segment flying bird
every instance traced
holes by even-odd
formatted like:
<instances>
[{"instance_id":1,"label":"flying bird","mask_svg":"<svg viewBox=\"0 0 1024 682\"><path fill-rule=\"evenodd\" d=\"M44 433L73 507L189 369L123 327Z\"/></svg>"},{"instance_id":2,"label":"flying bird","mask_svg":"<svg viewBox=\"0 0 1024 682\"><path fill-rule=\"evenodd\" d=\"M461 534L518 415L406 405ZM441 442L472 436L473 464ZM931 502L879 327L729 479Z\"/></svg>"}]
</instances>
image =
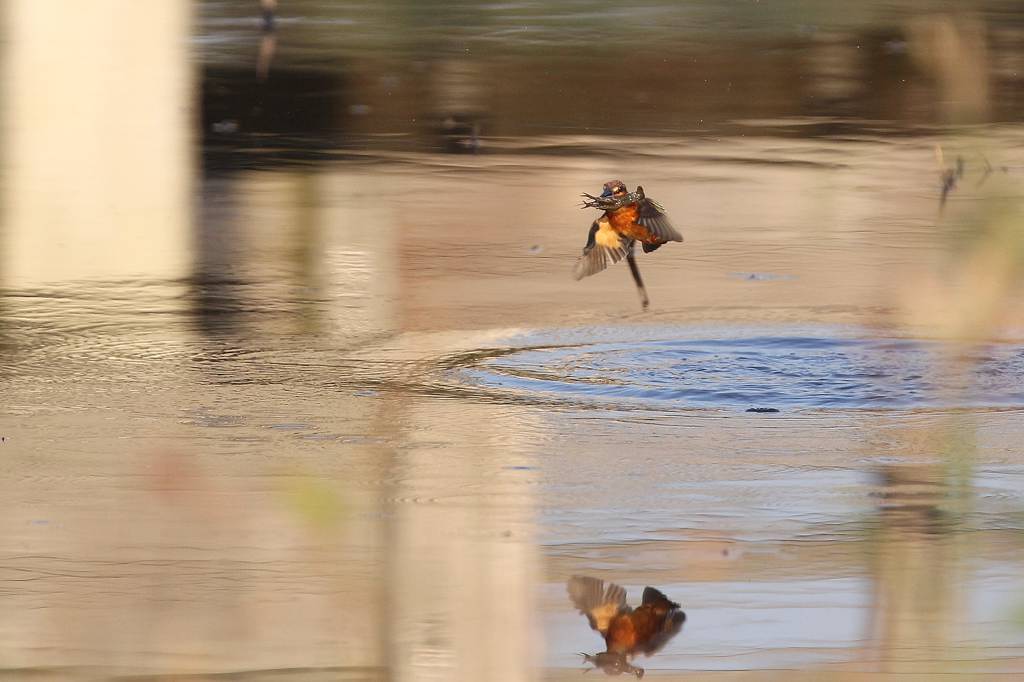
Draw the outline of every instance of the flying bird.
<instances>
[{"instance_id":1,"label":"flying bird","mask_svg":"<svg viewBox=\"0 0 1024 682\"><path fill-rule=\"evenodd\" d=\"M646 196L642 187L638 185L634 192L628 192L626 186L620 180L613 180L604 184L602 193L599 197L584 193L583 208L596 208L603 211L603 215L593 222L583 252L573 267L573 278L578 280L597 273L626 257L641 299L642 308L647 309L649 300L634 257L635 242L640 242L645 253L650 253L669 241L683 242L683 238L670 222L662 206Z\"/></svg>"},{"instance_id":2,"label":"flying bird","mask_svg":"<svg viewBox=\"0 0 1024 682\"><path fill-rule=\"evenodd\" d=\"M679 604L671 601L660 591L652 587L645 587L640 607L633 609L626 604L626 591L620 586L587 576L574 576L568 581L567 590L574 607L587 617L590 627L603 636L606 644L606 651L594 654L582 654L584 660L610 675L629 673L641 679L644 675L644 669L631 664L631 659L638 654L653 655L681 630L686 617Z\"/></svg>"}]
</instances>

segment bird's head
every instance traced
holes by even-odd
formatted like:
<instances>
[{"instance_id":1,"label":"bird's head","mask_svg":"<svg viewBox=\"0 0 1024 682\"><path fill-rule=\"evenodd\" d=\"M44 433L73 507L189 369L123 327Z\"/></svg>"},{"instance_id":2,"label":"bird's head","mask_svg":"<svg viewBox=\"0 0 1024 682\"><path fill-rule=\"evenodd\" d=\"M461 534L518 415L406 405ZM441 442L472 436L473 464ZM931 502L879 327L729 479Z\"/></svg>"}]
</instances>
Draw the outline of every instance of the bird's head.
<instances>
[{"instance_id":1,"label":"bird's head","mask_svg":"<svg viewBox=\"0 0 1024 682\"><path fill-rule=\"evenodd\" d=\"M624 184L619 180L612 180L605 183L603 187L603 191L601 197L606 198L610 197L617 198L624 196L628 193Z\"/></svg>"},{"instance_id":2,"label":"bird's head","mask_svg":"<svg viewBox=\"0 0 1024 682\"><path fill-rule=\"evenodd\" d=\"M596 196L584 193L583 196L585 200L581 207L584 208L595 208L606 211L614 211L633 200L635 200L633 195L628 192L626 186L620 180L612 180L607 182L603 186L603 190L601 196Z\"/></svg>"},{"instance_id":3,"label":"bird's head","mask_svg":"<svg viewBox=\"0 0 1024 682\"><path fill-rule=\"evenodd\" d=\"M602 670L606 675L613 676L621 675L625 673L635 675L638 679L643 677L645 673L644 669L631 665L628 660L626 654L608 651L595 654L581 653L585 663L590 663L597 669Z\"/></svg>"}]
</instances>

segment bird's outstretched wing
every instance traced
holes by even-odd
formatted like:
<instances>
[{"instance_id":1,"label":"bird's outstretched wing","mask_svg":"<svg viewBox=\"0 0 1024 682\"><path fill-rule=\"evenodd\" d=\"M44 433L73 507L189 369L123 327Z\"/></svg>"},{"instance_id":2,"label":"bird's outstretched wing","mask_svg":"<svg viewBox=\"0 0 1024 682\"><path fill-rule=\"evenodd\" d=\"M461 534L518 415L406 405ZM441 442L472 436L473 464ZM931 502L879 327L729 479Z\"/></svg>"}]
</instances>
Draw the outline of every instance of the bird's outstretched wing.
<instances>
[{"instance_id":1,"label":"bird's outstretched wing","mask_svg":"<svg viewBox=\"0 0 1024 682\"><path fill-rule=\"evenodd\" d=\"M607 633L610 622L618 614L628 612L629 608L626 604L626 592L622 587L612 583L605 585L604 581L586 576L574 576L567 582L567 590L570 598L576 608L587 617L591 627L603 636Z\"/></svg>"},{"instance_id":2,"label":"bird's outstretched wing","mask_svg":"<svg viewBox=\"0 0 1024 682\"><path fill-rule=\"evenodd\" d=\"M592 224L583 253L573 266L573 278L578 280L601 271L624 258L632 247L634 241L617 233L611 226L607 218L602 217Z\"/></svg>"},{"instance_id":3,"label":"bird's outstretched wing","mask_svg":"<svg viewBox=\"0 0 1024 682\"><path fill-rule=\"evenodd\" d=\"M655 201L645 196L642 187L638 187L636 193L641 197L638 203L639 215L636 222L646 228L656 237L659 243L651 245L644 243L644 252L652 251L663 243L671 241L683 242L683 237L672 225L662 206Z\"/></svg>"},{"instance_id":4,"label":"bird's outstretched wing","mask_svg":"<svg viewBox=\"0 0 1024 682\"><path fill-rule=\"evenodd\" d=\"M680 632L686 619L685 612L678 610L674 610L668 614L661 630L645 641L637 649L637 653L642 653L647 656L651 656L659 651L674 637Z\"/></svg>"},{"instance_id":5,"label":"bird's outstretched wing","mask_svg":"<svg viewBox=\"0 0 1024 682\"><path fill-rule=\"evenodd\" d=\"M652 587L646 587L643 594L642 601L642 606L649 606L656 615L665 616L661 629L639 646L638 651L648 656L652 655L664 647L666 643L679 633L686 619L685 613L679 609L679 604L670 600L660 591Z\"/></svg>"}]
</instances>

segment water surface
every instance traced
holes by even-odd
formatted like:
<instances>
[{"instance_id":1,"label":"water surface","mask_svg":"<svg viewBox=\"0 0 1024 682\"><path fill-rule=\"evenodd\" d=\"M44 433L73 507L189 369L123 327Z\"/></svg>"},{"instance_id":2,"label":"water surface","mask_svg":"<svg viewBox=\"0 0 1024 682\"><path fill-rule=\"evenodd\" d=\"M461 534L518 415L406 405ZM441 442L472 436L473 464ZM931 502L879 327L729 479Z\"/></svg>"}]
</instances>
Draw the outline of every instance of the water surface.
<instances>
[{"instance_id":1,"label":"water surface","mask_svg":"<svg viewBox=\"0 0 1024 682\"><path fill-rule=\"evenodd\" d=\"M1020 580L1024 467L1024 337L1019 264L1021 12L1004 3L887 3L653 3L625 9L614 3L321 3L282 0L273 32L262 29L254 4L201 2L191 25L183 13L122 23L100 2L71 31L35 3L12 3L4 133L4 214L0 276L0 500L0 667L12 676L91 679L237 675L242 679L578 680L580 656L602 645L564 593L571 575L591 575L623 585L634 605L646 584L660 588L689 613L683 632L655 657L637 660L654 678L691 679L731 670L731 679L994 678L1024 670ZM613 176L646 187L687 239L638 258L653 305L644 313L623 265L577 283L568 276L594 217L577 199ZM53 89L81 87L85 103L122 74L100 109L53 108L31 78L43 54ZM111 58L98 65L52 47L74 38ZM966 171L940 207L940 177L961 155ZM125 25L135 42L88 41L95 28Z\"/></svg>"}]
</instances>

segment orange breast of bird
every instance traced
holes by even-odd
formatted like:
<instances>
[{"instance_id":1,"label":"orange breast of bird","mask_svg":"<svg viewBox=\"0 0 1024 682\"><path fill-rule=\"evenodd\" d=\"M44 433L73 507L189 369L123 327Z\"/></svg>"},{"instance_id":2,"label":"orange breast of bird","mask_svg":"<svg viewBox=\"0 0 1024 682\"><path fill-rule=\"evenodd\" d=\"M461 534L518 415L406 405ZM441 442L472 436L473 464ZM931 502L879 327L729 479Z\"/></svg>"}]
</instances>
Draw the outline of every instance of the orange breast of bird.
<instances>
[{"instance_id":1,"label":"orange breast of bird","mask_svg":"<svg viewBox=\"0 0 1024 682\"><path fill-rule=\"evenodd\" d=\"M637 633L631 615L633 614L622 614L610 622L606 637L606 643L608 651L619 653L627 653L634 649L637 644Z\"/></svg>"},{"instance_id":2,"label":"orange breast of bird","mask_svg":"<svg viewBox=\"0 0 1024 682\"><path fill-rule=\"evenodd\" d=\"M610 623L606 638L606 643L609 651L621 653L632 653L639 647L645 645L654 635L663 630L667 611L664 607L660 609L649 605L645 605L627 614L623 614L617 617Z\"/></svg>"},{"instance_id":3,"label":"orange breast of bird","mask_svg":"<svg viewBox=\"0 0 1024 682\"><path fill-rule=\"evenodd\" d=\"M651 638L664 627L667 610L653 605L648 604L640 607L631 614L632 618L632 626L636 636L637 643L642 645Z\"/></svg>"},{"instance_id":4,"label":"orange breast of bird","mask_svg":"<svg viewBox=\"0 0 1024 682\"><path fill-rule=\"evenodd\" d=\"M609 222L615 231L629 238L648 243L653 243L658 240L648 229L637 223L639 215L639 209L636 203L628 204L608 213Z\"/></svg>"}]
</instances>

